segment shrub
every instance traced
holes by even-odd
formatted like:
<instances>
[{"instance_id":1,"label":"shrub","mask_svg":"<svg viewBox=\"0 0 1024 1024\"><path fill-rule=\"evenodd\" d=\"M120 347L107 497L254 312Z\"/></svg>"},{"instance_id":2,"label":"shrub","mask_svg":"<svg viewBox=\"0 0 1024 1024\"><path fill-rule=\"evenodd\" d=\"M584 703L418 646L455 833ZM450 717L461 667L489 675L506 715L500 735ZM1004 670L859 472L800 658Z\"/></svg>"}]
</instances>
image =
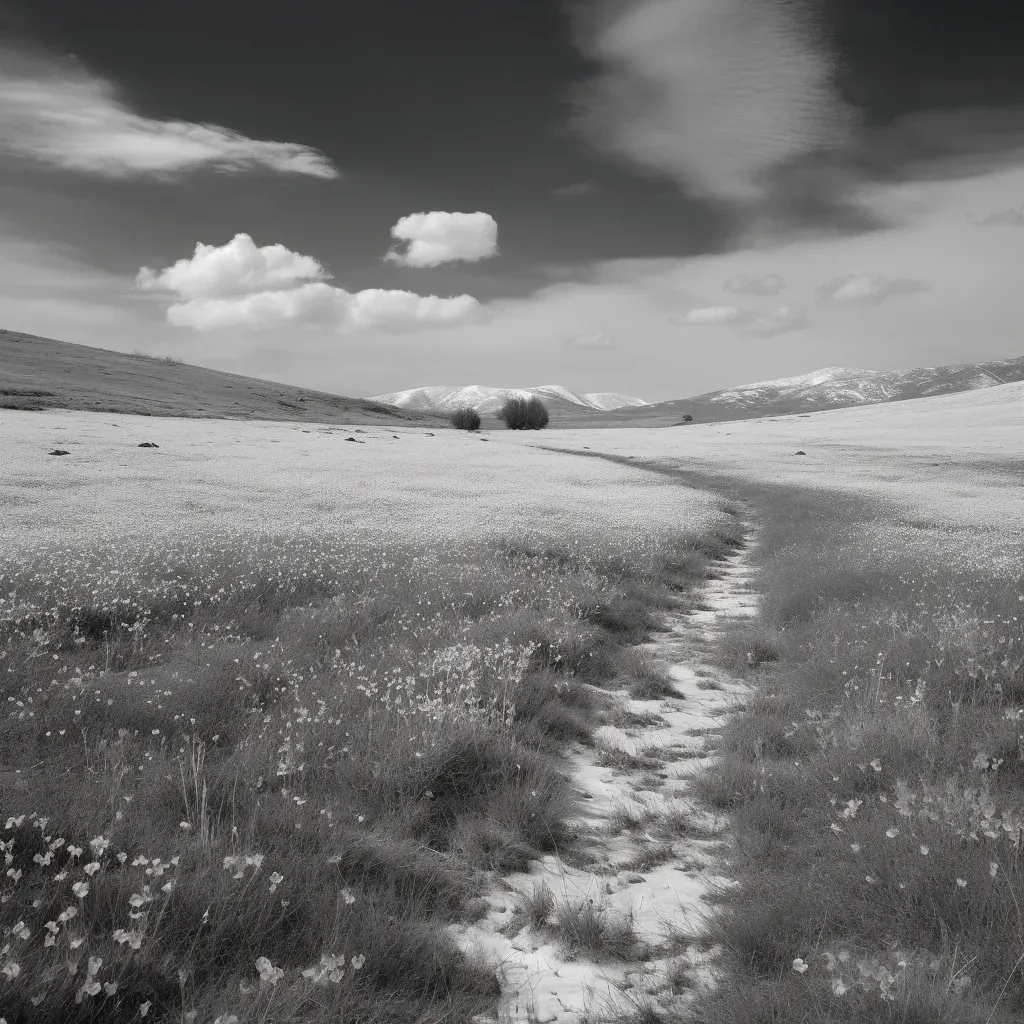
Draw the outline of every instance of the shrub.
<instances>
[{"instance_id":1,"label":"shrub","mask_svg":"<svg viewBox=\"0 0 1024 1024\"><path fill-rule=\"evenodd\" d=\"M452 412L449 418L453 427L469 431L479 430L481 424L481 418L478 412L474 409L470 407L463 407Z\"/></svg>"},{"instance_id":2,"label":"shrub","mask_svg":"<svg viewBox=\"0 0 1024 1024\"><path fill-rule=\"evenodd\" d=\"M143 352L139 350L135 350L129 354L135 358L147 361L152 362L175 366L184 364L184 360L179 357L169 355L163 356Z\"/></svg>"},{"instance_id":3,"label":"shrub","mask_svg":"<svg viewBox=\"0 0 1024 1024\"><path fill-rule=\"evenodd\" d=\"M516 398L511 398L506 401L499 413L498 417L504 421L508 429L541 429L548 425L549 419L548 411L541 400L536 395L528 399Z\"/></svg>"}]
</instances>

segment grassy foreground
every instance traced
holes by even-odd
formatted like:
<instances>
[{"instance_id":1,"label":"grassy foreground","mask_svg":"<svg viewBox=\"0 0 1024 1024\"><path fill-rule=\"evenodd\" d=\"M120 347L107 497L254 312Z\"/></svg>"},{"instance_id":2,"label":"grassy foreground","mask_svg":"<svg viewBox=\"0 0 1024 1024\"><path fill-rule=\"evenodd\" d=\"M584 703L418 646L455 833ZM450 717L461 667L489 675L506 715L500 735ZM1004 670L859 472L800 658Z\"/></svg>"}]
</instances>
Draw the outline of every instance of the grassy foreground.
<instances>
[{"instance_id":1,"label":"grassy foreground","mask_svg":"<svg viewBox=\"0 0 1024 1024\"><path fill-rule=\"evenodd\" d=\"M940 527L861 500L795 488L747 487L738 493L761 509L763 521L757 552L763 607L758 621L732 629L717 652L724 665L749 678L755 693L723 733L720 763L698 780L702 797L732 814L731 870L740 886L719 893L706 940L722 948L724 972L715 994L701 996L686 1019L706 1024L875 1024L991 1024L1024 1020L1024 746L1024 579L1019 538L999 551L996 538Z\"/></svg>"},{"instance_id":2,"label":"grassy foreground","mask_svg":"<svg viewBox=\"0 0 1024 1024\"><path fill-rule=\"evenodd\" d=\"M74 553L54 548L0 564L0 1016L9 1024L145 1021L248 1022L411 1022L467 1020L495 1003L495 965L470 960L454 944L445 925L471 916L487 872L522 868L529 858L571 842L571 799L559 754L566 740L587 740L604 703L592 684L627 685L650 669L631 646L654 629L653 609L674 607L736 539L726 532L711 537L650 538L598 547L512 538L451 551L308 536L134 542Z\"/></svg>"}]
</instances>

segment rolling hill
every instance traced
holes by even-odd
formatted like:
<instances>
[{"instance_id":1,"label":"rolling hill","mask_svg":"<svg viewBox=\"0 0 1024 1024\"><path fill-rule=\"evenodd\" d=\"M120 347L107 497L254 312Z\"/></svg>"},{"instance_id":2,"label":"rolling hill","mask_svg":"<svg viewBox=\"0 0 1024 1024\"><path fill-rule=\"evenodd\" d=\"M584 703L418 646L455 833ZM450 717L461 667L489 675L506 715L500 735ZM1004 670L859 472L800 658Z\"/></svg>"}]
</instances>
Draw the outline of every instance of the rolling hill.
<instances>
[{"instance_id":1,"label":"rolling hill","mask_svg":"<svg viewBox=\"0 0 1024 1024\"><path fill-rule=\"evenodd\" d=\"M737 386L692 397L653 403L614 392L578 394L556 384L518 390L486 387L422 387L368 399L341 396L148 356L111 351L10 331L0 332L0 408L36 410L54 408L185 417L255 419L334 423L390 423L442 428L449 426L447 415L452 409L471 404L480 411L486 428L502 427L495 414L507 397L539 395L549 409L551 428L676 426L688 415L697 424L795 415L966 392L1024 380L1024 357L967 364L886 371L832 366L803 375Z\"/></svg>"},{"instance_id":2,"label":"rolling hill","mask_svg":"<svg viewBox=\"0 0 1024 1024\"><path fill-rule=\"evenodd\" d=\"M449 426L445 417L427 412L400 409L372 400L339 396L152 357L116 352L10 331L0 334L0 408L36 410L54 408L165 416L281 420L353 424L357 423L398 424L437 427Z\"/></svg>"}]
</instances>

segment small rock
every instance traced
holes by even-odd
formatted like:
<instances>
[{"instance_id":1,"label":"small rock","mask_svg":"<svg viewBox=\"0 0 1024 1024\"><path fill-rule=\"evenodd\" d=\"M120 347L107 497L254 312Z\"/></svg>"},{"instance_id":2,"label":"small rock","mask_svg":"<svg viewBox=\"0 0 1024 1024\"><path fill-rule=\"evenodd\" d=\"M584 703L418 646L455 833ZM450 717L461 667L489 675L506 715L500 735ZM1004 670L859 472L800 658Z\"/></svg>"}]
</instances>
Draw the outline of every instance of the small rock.
<instances>
[{"instance_id":1,"label":"small rock","mask_svg":"<svg viewBox=\"0 0 1024 1024\"><path fill-rule=\"evenodd\" d=\"M392 435L394 439L399 439L399 436L397 435Z\"/></svg>"},{"instance_id":2,"label":"small rock","mask_svg":"<svg viewBox=\"0 0 1024 1024\"><path fill-rule=\"evenodd\" d=\"M358 428L354 428L354 433L364 433L368 432L363 429Z\"/></svg>"},{"instance_id":3,"label":"small rock","mask_svg":"<svg viewBox=\"0 0 1024 1024\"><path fill-rule=\"evenodd\" d=\"M480 440L483 441L489 441L489 439L487 438L481 437Z\"/></svg>"},{"instance_id":4,"label":"small rock","mask_svg":"<svg viewBox=\"0 0 1024 1024\"><path fill-rule=\"evenodd\" d=\"M646 878L639 874L632 874L625 876L625 881L630 884L638 884L646 882Z\"/></svg>"},{"instance_id":5,"label":"small rock","mask_svg":"<svg viewBox=\"0 0 1024 1024\"><path fill-rule=\"evenodd\" d=\"M427 432L426 431L425 436L431 437L436 436L431 432Z\"/></svg>"},{"instance_id":6,"label":"small rock","mask_svg":"<svg viewBox=\"0 0 1024 1024\"><path fill-rule=\"evenodd\" d=\"M138 447L143 448L159 448L158 444L151 442L143 442L138 445Z\"/></svg>"},{"instance_id":7,"label":"small rock","mask_svg":"<svg viewBox=\"0 0 1024 1024\"><path fill-rule=\"evenodd\" d=\"M365 443L364 441L360 441L354 437L350 436L345 438L346 442L347 441L358 443Z\"/></svg>"},{"instance_id":8,"label":"small rock","mask_svg":"<svg viewBox=\"0 0 1024 1024\"><path fill-rule=\"evenodd\" d=\"M805 456L806 452L802 450L799 450L794 453L794 455L801 456Z\"/></svg>"},{"instance_id":9,"label":"small rock","mask_svg":"<svg viewBox=\"0 0 1024 1024\"><path fill-rule=\"evenodd\" d=\"M55 449L48 453L49 455L56 456L64 456L71 454L67 450Z\"/></svg>"}]
</instances>

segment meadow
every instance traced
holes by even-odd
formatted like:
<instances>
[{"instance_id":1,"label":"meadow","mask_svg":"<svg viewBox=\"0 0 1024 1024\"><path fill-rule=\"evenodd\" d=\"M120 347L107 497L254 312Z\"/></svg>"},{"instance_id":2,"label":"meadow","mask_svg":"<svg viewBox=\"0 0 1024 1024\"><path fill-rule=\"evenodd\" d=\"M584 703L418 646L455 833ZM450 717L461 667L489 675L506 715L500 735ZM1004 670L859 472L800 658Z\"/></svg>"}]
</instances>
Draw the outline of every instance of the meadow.
<instances>
[{"instance_id":1,"label":"meadow","mask_svg":"<svg viewBox=\"0 0 1024 1024\"><path fill-rule=\"evenodd\" d=\"M729 823L705 920L678 948L705 951L714 982L706 986L681 952L665 991L626 993L619 1011L596 1006L587 1019L635 1024L855 1024L1008 1024L1024 1017L1024 744L1024 494L1018 483L1024 390L1012 384L984 392L782 419L647 430L468 433L176 420L64 412L0 413L12 460L0 530L1 811L6 876L0 880L0 1006L7 1023L121 1020L442 1022L494 1017L500 966L457 945L453 929L485 917L487 887L551 854L571 857L578 811L565 752L615 718L609 689L638 691L659 673L639 645L659 633L661 614L699 605L699 589L749 526L759 611L716 636L711 654L721 672L747 681L752 695L711 740L719 757L694 777L695 795Z\"/></svg>"},{"instance_id":2,"label":"meadow","mask_svg":"<svg viewBox=\"0 0 1024 1024\"><path fill-rule=\"evenodd\" d=\"M735 523L711 492L675 486L641 472L462 437L358 434L365 446L281 425L145 420L161 449L136 449L143 427L133 418L10 412L2 425L16 442L0 560L0 797L4 874L0 882L0 1014L8 1023L111 1021L464 1021L495 1006L498 964L465 954L448 927L484 912L478 897L493 874L523 869L544 852L571 846L574 801L563 755L569 741L587 741L609 707L601 692L650 673L649 659L633 648L657 627L657 610L679 607L735 537ZM89 454L47 458L50 443Z\"/></svg>"},{"instance_id":3,"label":"meadow","mask_svg":"<svg viewBox=\"0 0 1024 1024\"><path fill-rule=\"evenodd\" d=\"M702 940L719 948L727 981L701 1003L694 1019L710 1024L801 1021L966 1024L1018 1021L1024 1016L1024 744L1024 545L1018 529L1008 529L1002 545L992 545L985 531L951 530L869 499L748 482L735 485L766 512L756 557L762 594L759 618L734 629L719 642L718 663L753 684L756 695L723 731L719 762L697 781L704 800L731 814L730 866L739 886L721 894Z\"/></svg>"},{"instance_id":4,"label":"meadow","mask_svg":"<svg viewBox=\"0 0 1024 1024\"><path fill-rule=\"evenodd\" d=\"M719 760L695 781L703 801L731 817L726 871L737 884L721 889L695 942L716 951L719 981L677 1014L638 998L618 1019L713 1024L856 1024L993 1024L1024 1019L1024 744L1024 493L1020 486L1024 388L1008 385L985 392L798 417L647 432L618 431L598 448L594 432L559 433L555 445L618 464L646 465L668 478L714 488L753 509L759 616L736 624L717 642L717 665L753 686L753 696L726 726L718 743Z\"/></svg>"}]
</instances>

